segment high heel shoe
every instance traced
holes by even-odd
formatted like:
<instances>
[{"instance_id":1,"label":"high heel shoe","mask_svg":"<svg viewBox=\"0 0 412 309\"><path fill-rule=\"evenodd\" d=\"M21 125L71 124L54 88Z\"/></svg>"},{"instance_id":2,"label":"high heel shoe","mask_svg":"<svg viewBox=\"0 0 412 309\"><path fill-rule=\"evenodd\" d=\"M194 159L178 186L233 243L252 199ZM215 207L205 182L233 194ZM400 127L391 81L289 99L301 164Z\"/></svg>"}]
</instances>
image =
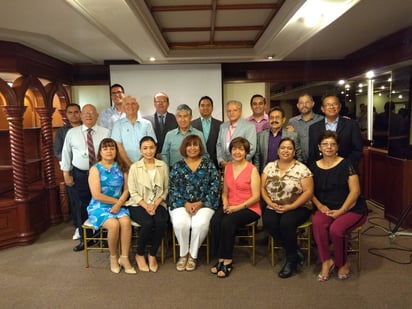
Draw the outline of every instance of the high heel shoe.
<instances>
[{"instance_id":1,"label":"high heel shoe","mask_svg":"<svg viewBox=\"0 0 412 309\"><path fill-rule=\"evenodd\" d=\"M139 271L144 272L149 272L149 268L147 264L144 256L140 256L136 254L135 258L136 260L137 266ZM143 258L143 262L142 260Z\"/></svg>"},{"instance_id":2,"label":"high heel shoe","mask_svg":"<svg viewBox=\"0 0 412 309\"><path fill-rule=\"evenodd\" d=\"M111 265L110 268L111 272L118 274L120 272L121 268L118 262L116 254L115 256L110 256L111 262L110 260ZM113 264L116 264L116 266L113 266Z\"/></svg>"},{"instance_id":3,"label":"high heel shoe","mask_svg":"<svg viewBox=\"0 0 412 309\"><path fill-rule=\"evenodd\" d=\"M156 258L156 256L153 256L149 255L149 270L154 273L158 271L158 264Z\"/></svg>"},{"instance_id":4,"label":"high heel shoe","mask_svg":"<svg viewBox=\"0 0 412 309\"><path fill-rule=\"evenodd\" d=\"M131 266L130 268L126 268L124 262L123 264L122 259L127 259L128 261L128 256L121 256L118 261L119 265L124 268L125 272L125 273L130 274L136 274L136 272L135 268ZM129 264L130 266L130 261Z\"/></svg>"},{"instance_id":5,"label":"high heel shoe","mask_svg":"<svg viewBox=\"0 0 412 309\"><path fill-rule=\"evenodd\" d=\"M335 268L335 264L333 263L330 267L327 274L326 275L322 275L321 273L318 274L317 279L320 282L324 282L329 280L330 275L334 272Z\"/></svg>"},{"instance_id":6,"label":"high heel shoe","mask_svg":"<svg viewBox=\"0 0 412 309\"><path fill-rule=\"evenodd\" d=\"M211 273L216 275L221 269L223 265L223 261L218 261L210 270Z\"/></svg>"}]
</instances>

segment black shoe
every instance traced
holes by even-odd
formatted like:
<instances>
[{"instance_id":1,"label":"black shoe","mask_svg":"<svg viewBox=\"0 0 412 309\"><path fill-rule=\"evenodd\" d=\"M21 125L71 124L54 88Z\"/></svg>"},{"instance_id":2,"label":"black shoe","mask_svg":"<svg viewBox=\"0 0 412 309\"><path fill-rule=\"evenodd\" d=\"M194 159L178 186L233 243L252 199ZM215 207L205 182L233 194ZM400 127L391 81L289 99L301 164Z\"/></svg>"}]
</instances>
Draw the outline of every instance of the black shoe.
<instances>
[{"instance_id":1,"label":"black shoe","mask_svg":"<svg viewBox=\"0 0 412 309\"><path fill-rule=\"evenodd\" d=\"M288 278L292 275L295 270L296 272L296 263L294 263L286 261L286 262L279 273L280 274L278 274L280 278Z\"/></svg>"},{"instance_id":2,"label":"black shoe","mask_svg":"<svg viewBox=\"0 0 412 309\"><path fill-rule=\"evenodd\" d=\"M298 248L297 251L297 263L301 266L303 266L305 263L306 258L302 251Z\"/></svg>"},{"instance_id":3,"label":"black shoe","mask_svg":"<svg viewBox=\"0 0 412 309\"><path fill-rule=\"evenodd\" d=\"M73 251L76 252L83 251L84 249L84 243L82 240L78 245L73 248Z\"/></svg>"}]
</instances>

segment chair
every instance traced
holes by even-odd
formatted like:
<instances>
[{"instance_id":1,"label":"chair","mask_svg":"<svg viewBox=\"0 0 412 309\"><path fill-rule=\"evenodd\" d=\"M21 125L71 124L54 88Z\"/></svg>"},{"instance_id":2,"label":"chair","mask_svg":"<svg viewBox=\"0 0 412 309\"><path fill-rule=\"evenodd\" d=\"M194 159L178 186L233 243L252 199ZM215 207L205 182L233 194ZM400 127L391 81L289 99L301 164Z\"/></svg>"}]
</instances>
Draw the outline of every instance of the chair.
<instances>
[{"instance_id":1,"label":"chair","mask_svg":"<svg viewBox=\"0 0 412 309\"><path fill-rule=\"evenodd\" d=\"M132 220L131 219L132 233L132 240L131 247L137 249L137 243L139 236L139 231L140 225ZM164 264L165 260L165 248L164 239L163 237L161 242L160 249L160 254L161 264Z\"/></svg>"},{"instance_id":2,"label":"chair","mask_svg":"<svg viewBox=\"0 0 412 309\"><path fill-rule=\"evenodd\" d=\"M252 265L255 265L256 247L256 225L256 221L239 228L238 231L239 232L235 237L235 248L247 248L251 249L251 257Z\"/></svg>"},{"instance_id":3,"label":"chair","mask_svg":"<svg viewBox=\"0 0 412 309\"><path fill-rule=\"evenodd\" d=\"M350 233L350 235L347 252L349 253L353 253L357 254L357 269L359 273L361 269L361 234L362 226L359 226Z\"/></svg>"},{"instance_id":4,"label":"chair","mask_svg":"<svg viewBox=\"0 0 412 309\"><path fill-rule=\"evenodd\" d=\"M93 225L92 225L88 219L82 224L83 234L84 247L85 267L88 268L89 266L89 259L88 261L89 250L99 250L103 253L103 250L109 250L108 247L104 247L104 241L108 241L107 234L107 230L102 227L99 231L95 232ZM92 241L97 242L98 246L89 246L87 242ZM87 233L88 231L91 232L92 236L88 236Z\"/></svg>"},{"instance_id":5,"label":"chair","mask_svg":"<svg viewBox=\"0 0 412 309\"><path fill-rule=\"evenodd\" d=\"M307 251L307 264L308 268L310 266L311 258L311 252L312 230L312 223L311 219L308 219L307 221L302 224L297 228L298 232L298 236L297 238L300 249L303 250ZM269 236L269 247L271 254L271 265L274 266L275 264L275 249L280 249L280 247L276 247L274 238L271 236Z\"/></svg>"},{"instance_id":6,"label":"chair","mask_svg":"<svg viewBox=\"0 0 412 309\"><path fill-rule=\"evenodd\" d=\"M180 246L177 240L173 229L172 231L172 242L173 260L174 264L178 263L177 262L177 253L176 251L179 246ZM206 237L201 246L206 248L206 263L209 264L210 262L210 239L209 232Z\"/></svg>"}]
</instances>

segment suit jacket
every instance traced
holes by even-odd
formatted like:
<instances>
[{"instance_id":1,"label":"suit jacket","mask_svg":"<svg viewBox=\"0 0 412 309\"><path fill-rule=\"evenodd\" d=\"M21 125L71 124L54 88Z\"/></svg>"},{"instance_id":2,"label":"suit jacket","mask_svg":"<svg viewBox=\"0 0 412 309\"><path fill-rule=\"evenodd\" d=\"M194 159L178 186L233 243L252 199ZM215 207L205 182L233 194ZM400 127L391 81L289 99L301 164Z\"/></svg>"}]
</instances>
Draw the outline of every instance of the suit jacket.
<instances>
[{"instance_id":1,"label":"suit jacket","mask_svg":"<svg viewBox=\"0 0 412 309\"><path fill-rule=\"evenodd\" d=\"M211 118L211 124L209 136L206 142L207 151L210 156L210 157L218 169L217 153L216 148L220 126L223 122L214 118ZM201 118L199 117L191 122L192 127L193 127L203 132L203 126L202 128Z\"/></svg>"},{"instance_id":2,"label":"suit jacket","mask_svg":"<svg viewBox=\"0 0 412 309\"><path fill-rule=\"evenodd\" d=\"M257 134L257 146L255 155L253 161L254 165L258 168L259 173L262 173L267 161L268 154L269 134L271 133L271 129L266 129ZM282 133L282 139L287 137L293 139L295 143L296 151L296 156L298 160L302 162L303 158L298 134L295 132L291 132L282 127L281 135Z\"/></svg>"},{"instance_id":3,"label":"suit jacket","mask_svg":"<svg viewBox=\"0 0 412 309\"><path fill-rule=\"evenodd\" d=\"M160 131L160 128L158 118L156 113L152 115L148 115L143 117L151 122L155 132L157 140L157 152L155 153L161 153L164 142L165 136L167 132L178 127L174 114L168 112L166 115L165 120L165 125L163 135Z\"/></svg>"},{"instance_id":4,"label":"suit jacket","mask_svg":"<svg viewBox=\"0 0 412 309\"><path fill-rule=\"evenodd\" d=\"M362 157L363 142L359 125L355 120L339 117L336 133L339 135L339 143L338 154L342 157L349 159L354 167L357 168L359 162ZM320 159L321 157L318 146L319 138L324 131L326 131L325 120L323 120L313 124L309 128L309 156L308 163L314 162Z\"/></svg>"},{"instance_id":5,"label":"suit jacket","mask_svg":"<svg viewBox=\"0 0 412 309\"><path fill-rule=\"evenodd\" d=\"M251 163L256 151L257 136L256 129L254 124L242 118L238 120L237 126L233 133L232 139L236 137L244 137L249 141L250 145L250 151L245 158ZM226 145L226 138L229 128L230 123L228 121L221 124L220 128L216 147L217 149L217 159L219 163L223 161L227 162L232 161L231 155Z\"/></svg>"}]
</instances>

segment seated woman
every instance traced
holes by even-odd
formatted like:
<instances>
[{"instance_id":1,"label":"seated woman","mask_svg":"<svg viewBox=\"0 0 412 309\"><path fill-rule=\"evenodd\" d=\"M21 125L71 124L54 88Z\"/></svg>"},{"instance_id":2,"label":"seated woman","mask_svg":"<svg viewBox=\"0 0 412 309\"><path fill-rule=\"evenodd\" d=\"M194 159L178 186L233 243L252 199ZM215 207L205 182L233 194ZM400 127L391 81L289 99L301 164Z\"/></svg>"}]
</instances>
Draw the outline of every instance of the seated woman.
<instances>
[{"instance_id":1,"label":"seated woman","mask_svg":"<svg viewBox=\"0 0 412 309\"><path fill-rule=\"evenodd\" d=\"M226 165L224 173L224 180L222 196L223 207L215 215L212 219L211 227L212 237L212 242L218 257L218 262L211 268L211 272L221 278L228 277L233 268L232 261L236 230L240 227L258 220L261 215L261 210L259 201L260 197L260 179L259 174L255 166L245 159L250 150L250 144L246 138L238 137L232 140L229 145L229 150L233 160Z\"/></svg>"},{"instance_id":2,"label":"seated woman","mask_svg":"<svg viewBox=\"0 0 412 309\"><path fill-rule=\"evenodd\" d=\"M284 138L280 141L277 153L279 159L273 162L268 163L264 169L261 176L261 195L267 206L262 218L264 230L272 236L286 251L286 261L279 273L280 278L289 278L297 268L297 263L304 263L304 257L297 245L297 227L302 224L310 217L312 205L310 201L313 196L313 180L311 171L302 163L295 159L296 150L294 140L290 138Z\"/></svg>"},{"instance_id":3,"label":"seated woman","mask_svg":"<svg viewBox=\"0 0 412 309\"><path fill-rule=\"evenodd\" d=\"M313 202L317 209L312 220L314 238L318 249L318 253L322 263L322 268L317 278L321 282L328 280L335 267L338 267L338 279L347 279L350 275L350 266L347 257L347 249L349 233L356 228L364 224L367 218L367 209L365 200L360 195L360 188L359 179L355 169L351 164L349 159L344 159L338 155L339 140L335 132L327 130L320 137L318 146L323 158L309 165L314 177L314 193ZM334 251L334 261L331 257L329 246L330 241L333 245Z\"/></svg>"},{"instance_id":4,"label":"seated woman","mask_svg":"<svg viewBox=\"0 0 412 309\"><path fill-rule=\"evenodd\" d=\"M140 160L132 164L129 171L128 186L130 194L130 200L125 204L129 207L131 219L140 225L139 236L137 243L137 249L136 260L139 270L145 272L151 271L156 273L159 267L156 258L157 252L162 240L167 224L168 216L166 208L166 200L168 192L169 174L168 166L163 161L155 159L156 151L156 144L154 139L150 136L145 136L140 141L139 146L142 157ZM149 265L146 263L145 252L146 247L149 242L151 243L148 259Z\"/></svg>"},{"instance_id":5,"label":"seated woman","mask_svg":"<svg viewBox=\"0 0 412 309\"><path fill-rule=\"evenodd\" d=\"M218 173L212 161L207 157L203 157L204 149L201 139L196 135L189 135L184 138L180 147L180 152L183 157L183 159L175 163L170 173L169 204L171 220L176 237L180 247L180 257L176 265L177 271L191 271L195 270L198 250L208 233L210 220L219 205L219 180Z\"/></svg>"},{"instance_id":6,"label":"seated woman","mask_svg":"<svg viewBox=\"0 0 412 309\"><path fill-rule=\"evenodd\" d=\"M92 197L87 209L89 220L93 225L96 230L102 227L108 230L108 245L110 253L110 268L112 272L119 273L122 266L127 274L136 274L135 270L131 265L129 259L129 253L131 238L131 223L128 209L122 207L129 195L127 183L127 179L128 175L126 166L119 156L116 142L110 138L105 138L100 142L97 158L97 163L89 169L89 186L91 191ZM121 255L118 260L118 253L119 239L121 246Z\"/></svg>"}]
</instances>

